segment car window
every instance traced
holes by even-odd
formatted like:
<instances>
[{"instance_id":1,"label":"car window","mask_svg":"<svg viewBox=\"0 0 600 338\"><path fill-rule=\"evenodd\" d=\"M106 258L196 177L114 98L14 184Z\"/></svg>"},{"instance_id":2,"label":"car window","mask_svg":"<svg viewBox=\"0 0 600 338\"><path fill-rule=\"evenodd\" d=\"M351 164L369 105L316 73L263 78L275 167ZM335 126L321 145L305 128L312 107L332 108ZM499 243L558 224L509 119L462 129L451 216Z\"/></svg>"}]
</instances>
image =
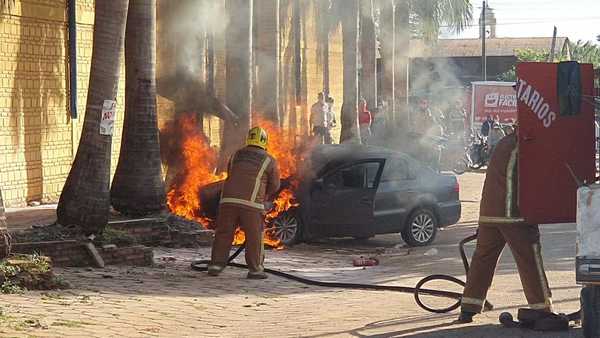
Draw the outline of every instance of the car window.
<instances>
[{"instance_id":1,"label":"car window","mask_svg":"<svg viewBox=\"0 0 600 338\"><path fill-rule=\"evenodd\" d=\"M326 185L333 185L338 188L374 188L377 175L380 166L379 162L365 162L342 168L326 176L324 179Z\"/></svg>"},{"instance_id":2,"label":"car window","mask_svg":"<svg viewBox=\"0 0 600 338\"><path fill-rule=\"evenodd\" d=\"M384 169L381 180L383 182L403 180L409 179L409 173L408 164L406 160L402 159L393 158L387 160Z\"/></svg>"}]
</instances>

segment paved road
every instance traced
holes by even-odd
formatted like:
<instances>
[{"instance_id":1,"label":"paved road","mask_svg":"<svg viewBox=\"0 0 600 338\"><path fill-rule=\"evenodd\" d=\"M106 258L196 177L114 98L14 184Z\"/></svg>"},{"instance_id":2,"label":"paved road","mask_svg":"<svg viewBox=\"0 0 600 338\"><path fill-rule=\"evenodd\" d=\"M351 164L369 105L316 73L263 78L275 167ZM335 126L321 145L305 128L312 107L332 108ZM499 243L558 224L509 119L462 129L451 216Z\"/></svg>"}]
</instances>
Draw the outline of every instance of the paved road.
<instances>
[{"instance_id":1,"label":"paved road","mask_svg":"<svg viewBox=\"0 0 600 338\"><path fill-rule=\"evenodd\" d=\"M514 262L508 252L502 257L489 299L497 309L481 315L474 324L459 326L448 325L457 314L430 314L418 308L410 294L320 288L303 285L275 277L262 281L246 281L244 270L228 269L220 277L212 278L189 269L190 260L209 257L208 247L197 250L157 248L156 253L157 267L151 268L63 269L61 273L75 288L59 292L29 292L23 295L1 295L0 336L85 337L328 337L581 337L581 330L577 328L566 333L551 335L501 328L496 324L500 311L514 311L525 303ZM457 241L474 232L483 174L467 174L460 177L464 212L460 224L440 232L434 246L409 250L403 247L399 235L380 236L365 242L346 239L331 240L299 245L283 251L268 251L266 265L321 280L336 280L412 286L423 276L435 273L447 273L465 279L457 249ZM574 283L574 227L570 225L553 225L542 228L544 256L557 310L567 312L578 308L578 288ZM365 268L352 267L352 257L378 255L381 261L380 266ZM446 300L428 299L429 304L439 305L448 304ZM459 291L455 286L432 285Z\"/></svg>"}]
</instances>

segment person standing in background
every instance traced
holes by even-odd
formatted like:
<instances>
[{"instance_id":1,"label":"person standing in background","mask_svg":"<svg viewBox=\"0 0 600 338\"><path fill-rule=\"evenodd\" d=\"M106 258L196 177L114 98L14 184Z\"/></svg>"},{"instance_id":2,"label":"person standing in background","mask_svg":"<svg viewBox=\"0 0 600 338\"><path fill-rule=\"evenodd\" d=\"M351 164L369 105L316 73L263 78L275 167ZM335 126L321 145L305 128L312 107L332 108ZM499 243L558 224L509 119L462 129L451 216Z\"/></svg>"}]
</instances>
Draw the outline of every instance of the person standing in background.
<instances>
[{"instance_id":1,"label":"person standing in background","mask_svg":"<svg viewBox=\"0 0 600 338\"><path fill-rule=\"evenodd\" d=\"M371 126L373 122L373 118L371 112L367 108L367 103L365 99L361 99L359 102L359 124L361 140L361 144L368 144L368 140L371 135Z\"/></svg>"},{"instance_id":2,"label":"person standing in background","mask_svg":"<svg viewBox=\"0 0 600 338\"><path fill-rule=\"evenodd\" d=\"M318 101L314 103L311 107L310 121L310 126L313 137L314 135L318 140L318 144L323 144L326 132L327 131L326 124L327 104L325 100L323 92L318 93Z\"/></svg>"},{"instance_id":3,"label":"person standing in background","mask_svg":"<svg viewBox=\"0 0 600 338\"><path fill-rule=\"evenodd\" d=\"M325 144L333 144L333 139L331 134L331 130L336 127L337 123L334 108L334 100L332 97L328 96L325 101L326 105L325 114L325 127L323 139Z\"/></svg>"}]
</instances>

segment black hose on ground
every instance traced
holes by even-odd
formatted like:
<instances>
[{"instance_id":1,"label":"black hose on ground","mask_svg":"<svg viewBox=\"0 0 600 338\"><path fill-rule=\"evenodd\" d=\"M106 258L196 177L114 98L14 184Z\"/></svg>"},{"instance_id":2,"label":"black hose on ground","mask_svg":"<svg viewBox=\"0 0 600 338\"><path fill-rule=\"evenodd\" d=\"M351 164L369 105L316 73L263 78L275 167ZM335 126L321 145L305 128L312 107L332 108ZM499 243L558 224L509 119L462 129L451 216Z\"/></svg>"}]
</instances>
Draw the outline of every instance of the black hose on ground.
<instances>
[{"instance_id":1,"label":"black hose on ground","mask_svg":"<svg viewBox=\"0 0 600 338\"><path fill-rule=\"evenodd\" d=\"M464 287L464 282L452 276L440 274L436 274L425 277L418 282L415 287L397 286L355 283L333 282L329 282L314 280L287 273L277 270L267 268L264 272L280 277L296 281L303 284L315 286L365 290L390 291L406 293L410 293L414 295L416 303L422 308L427 311L435 313L446 313L457 309L460 305L462 293L434 289L422 288L427 283L436 280L442 280L452 282ZM456 299L456 303L444 308L433 308L426 305L420 299L421 295L425 295L452 299ZM463 239L459 244L459 249L461 257L466 273L468 273L469 265L467 257L464 250L464 245L476 239L476 234ZM244 249L243 244L228 259L228 266L243 268L247 268L247 265L232 262ZM191 268L197 271L207 271L209 260L192 261ZM493 305L486 301L484 307L487 311L493 309Z\"/></svg>"}]
</instances>

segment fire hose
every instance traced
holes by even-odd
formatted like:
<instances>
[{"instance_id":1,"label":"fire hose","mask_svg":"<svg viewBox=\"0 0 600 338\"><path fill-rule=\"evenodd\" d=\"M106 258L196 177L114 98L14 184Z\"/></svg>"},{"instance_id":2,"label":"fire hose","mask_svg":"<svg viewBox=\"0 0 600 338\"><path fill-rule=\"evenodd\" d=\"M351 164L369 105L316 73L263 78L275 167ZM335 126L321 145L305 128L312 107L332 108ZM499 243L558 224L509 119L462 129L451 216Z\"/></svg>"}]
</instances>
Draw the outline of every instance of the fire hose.
<instances>
[{"instance_id":1,"label":"fire hose","mask_svg":"<svg viewBox=\"0 0 600 338\"><path fill-rule=\"evenodd\" d=\"M279 277L295 281L303 284L322 287L341 288L350 289L399 292L413 294L416 302L418 306L427 311L435 313L446 313L459 308L461 303L462 293L435 289L423 288L426 283L436 280L441 280L451 282L464 287L466 283L452 276L441 274L434 274L421 279L414 287L383 285L356 283L334 282L319 281L295 275L277 270L265 268L265 272ZM450 306L442 308L437 308L431 307L423 303L421 299L422 295L446 298L456 300L456 302ZM465 253L464 245L476 239L478 235L474 234L460 241L459 248L461 258L466 274L469 270L469 264L468 259ZM240 268L247 268L248 265L232 262L245 249L243 244L229 257L227 265ZM198 260L191 263L191 269L198 271L207 271L210 260ZM489 310L493 309L493 305L487 301L484 303L484 310Z\"/></svg>"}]
</instances>

